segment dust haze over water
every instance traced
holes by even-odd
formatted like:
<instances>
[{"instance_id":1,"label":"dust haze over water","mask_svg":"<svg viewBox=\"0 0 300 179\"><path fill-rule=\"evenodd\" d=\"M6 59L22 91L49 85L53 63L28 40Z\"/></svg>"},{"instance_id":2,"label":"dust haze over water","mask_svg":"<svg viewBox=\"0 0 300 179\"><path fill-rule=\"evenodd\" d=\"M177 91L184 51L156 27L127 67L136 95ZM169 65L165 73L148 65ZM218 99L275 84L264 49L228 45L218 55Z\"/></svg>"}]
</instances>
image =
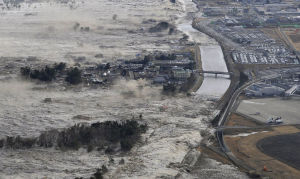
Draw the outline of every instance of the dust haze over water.
<instances>
[{"instance_id":1,"label":"dust haze over water","mask_svg":"<svg viewBox=\"0 0 300 179\"><path fill-rule=\"evenodd\" d=\"M143 141L147 141L144 145L135 147L127 156L114 156L115 163L110 163L110 157L99 151L95 151L88 153L85 148L78 151L67 151L63 152L53 148L47 149L40 148L26 149L1 149L0 154L2 160L0 161L1 167L0 172L3 178L12 177L30 178L48 176L59 178L69 178L79 176L83 176L87 177L103 164L107 165L111 172L107 175L118 178L137 176L151 177L165 175L176 175L177 169L167 168L169 162L181 162L181 161L191 146L197 146L201 138L198 130L206 127L206 117L202 117L202 113L207 113L205 103L198 100L190 99L181 96L175 97L168 97L160 96L159 89L147 87L147 82L143 81L131 81L127 82L121 81L110 89L104 90L94 89L96 90L86 89L61 91L56 88L52 89L47 88L43 89L43 86L29 83L12 81L2 82L1 83L0 103L1 107L0 111L1 137L18 135L26 137L38 136L43 131L53 129L68 127L80 122L86 122L91 123L96 121L117 120L125 120L133 117L137 118L141 113L144 116L142 121L147 123L149 126L147 133L143 136ZM130 98L123 93L127 91L134 91L135 97L130 96ZM52 103L44 103L43 100L47 97L52 97ZM160 106L168 106L167 112L160 112ZM88 117L88 120L84 119L77 119L72 117L80 115ZM117 164L122 158L125 159L125 165L121 166ZM32 88L40 88L35 90Z\"/></svg>"},{"instance_id":2,"label":"dust haze over water","mask_svg":"<svg viewBox=\"0 0 300 179\"><path fill-rule=\"evenodd\" d=\"M197 174L191 175L174 166L169 163L180 163L191 149L197 147L203 138L200 134L200 130L206 130L213 115L214 109L214 103L179 95L173 97L160 95L161 88L152 86L146 81L119 81L109 89L93 89L82 87L74 89L66 89L58 85L39 84L31 82L24 82L16 74L0 72L0 137L11 136L35 137L45 130L66 128L80 122L91 123L96 121L121 120L136 118L143 113L142 122L148 123L149 128L143 136L143 144L136 145L127 155L106 156L103 152L94 151L89 153L84 148L77 151L61 151L53 148L47 149L37 147L32 149L0 149L0 178L40 178L44 177L61 178L88 177L104 164L109 168L107 176L111 178L153 178L161 176L176 176L179 172L186 178L194 178L198 176L209 177L240 178L245 176L237 171L234 167L221 164L212 160L205 160ZM183 17L186 9L182 3L173 4L168 1L154 0L149 1L129 0L91 0L87 1L64 1L69 3L56 3L56 1L41 1L37 3L22 3L20 9L1 10L0 21L0 36L1 46L0 56L9 57L18 57L22 63L25 56L36 56L43 60L72 62L72 56L86 56L88 60L100 62L106 60L123 57L134 57L137 53L156 50L166 51L178 48L178 42L182 35L181 31L169 36L164 33L148 33L146 29L163 20L175 24L177 17ZM90 31L73 30L76 23L83 27L89 27ZM52 103L44 103L44 98L52 98ZM153 18L158 22L141 23ZM103 54L104 58L94 58L99 53ZM118 164L121 159L126 160L124 165ZM127 91L133 92L133 96L126 96ZM163 106L167 106L166 112L159 109ZM80 115L88 117L84 119L75 118ZM1 65L6 66L7 61L1 61ZM199 155L197 151L193 150L194 155ZM115 162L110 162L112 156ZM208 133L214 132L209 128ZM209 39L205 35L202 39Z\"/></svg>"},{"instance_id":3,"label":"dust haze over water","mask_svg":"<svg viewBox=\"0 0 300 179\"><path fill-rule=\"evenodd\" d=\"M183 13L180 5L171 3L167 1L154 0L150 1L129 0L110 0L68 1L73 3L57 3L54 1L40 1L40 3L21 3L21 9L0 10L0 38L3 48L0 53L0 56L36 56L44 59L56 61L68 61L73 56L87 56L91 60L95 60L94 56L99 53L103 54L105 59L125 57L133 57L138 53L145 51L161 50L166 51L172 46L176 48L178 41L182 34L167 35L167 33L149 33L148 29L161 21L174 22L177 14ZM89 31L80 30L81 26L83 28L89 27ZM80 26L75 30L76 23ZM98 61L104 59L95 59Z\"/></svg>"},{"instance_id":4,"label":"dust haze over water","mask_svg":"<svg viewBox=\"0 0 300 179\"><path fill-rule=\"evenodd\" d=\"M43 88L43 86L29 83L10 81L1 82L1 86L7 86L1 89L0 98L1 109L0 113L1 131L1 137L8 135L13 136L19 135L29 137L38 136L40 132L47 130L68 127L80 122L87 123L110 120L125 120L134 117L138 119L139 114L143 114L142 122L146 122L149 128L143 136L143 143L136 146L126 155L118 155L112 156L115 162L111 162L111 157L99 151L88 152L83 148L76 151L62 151L52 148L48 149L36 147L31 149L0 149L0 155L2 159L0 172L2 177L39 178L45 176L57 178L72 178L81 176L85 177L89 176L104 164L109 168L108 176L112 178L125 178L130 177L153 178L159 176L176 176L180 170L175 167L167 167L172 163L180 163L189 150L197 146L202 139L199 131L207 128L210 119L207 115L212 113L213 109L212 103L182 96L168 97L160 95L160 89L151 87L144 81L119 81L112 89L101 90L97 89L93 90L87 89L61 91L56 89L31 90L35 88ZM242 176L232 167L226 166L212 160L205 160L199 172L203 176L224 176L229 178ZM52 103L46 103L42 101L47 97L52 97ZM134 91L135 97L123 94L127 91ZM79 115L86 116L89 120L72 118ZM167 106L167 111L161 111L160 106ZM118 165L122 158L126 161L124 165ZM18 92L10 89L18 87ZM186 174L186 179L194 177Z\"/></svg>"}]
</instances>

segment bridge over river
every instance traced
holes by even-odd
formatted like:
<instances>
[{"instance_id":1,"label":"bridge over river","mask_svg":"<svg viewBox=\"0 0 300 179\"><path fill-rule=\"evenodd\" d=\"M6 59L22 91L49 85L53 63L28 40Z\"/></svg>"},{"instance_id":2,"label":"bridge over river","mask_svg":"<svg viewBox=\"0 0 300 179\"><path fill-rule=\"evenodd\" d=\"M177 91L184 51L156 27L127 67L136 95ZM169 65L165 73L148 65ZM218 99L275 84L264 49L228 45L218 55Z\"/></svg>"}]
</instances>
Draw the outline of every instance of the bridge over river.
<instances>
[{"instance_id":1,"label":"bridge over river","mask_svg":"<svg viewBox=\"0 0 300 179\"><path fill-rule=\"evenodd\" d=\"M233 73L231 72L215 71L211 71L199 70L195 70L192 72L203 74L214 74L215 76L215 78L217 78L219 74L219 77L226 78L230 78L230 75Z\"/></svg>"},{"instance_id":2,"label":"bridge over river","mask_svg":"<svg viewBox=\"0 0 300 179\"><path fill-rule=\"evenodd\" d=\"M213 98L220 99L225 93L229 87L231 82L230 77L231 73L229 72L228 71L223 54L221 47L218 45L211 45L207 46L200 46L200 52L202 65L202 69L201 69L195 72L197 72L203 74L204 78L203 82L201 86L196 93L199 95L208 97L209 98Z\"/></svg>"}]
</instances>

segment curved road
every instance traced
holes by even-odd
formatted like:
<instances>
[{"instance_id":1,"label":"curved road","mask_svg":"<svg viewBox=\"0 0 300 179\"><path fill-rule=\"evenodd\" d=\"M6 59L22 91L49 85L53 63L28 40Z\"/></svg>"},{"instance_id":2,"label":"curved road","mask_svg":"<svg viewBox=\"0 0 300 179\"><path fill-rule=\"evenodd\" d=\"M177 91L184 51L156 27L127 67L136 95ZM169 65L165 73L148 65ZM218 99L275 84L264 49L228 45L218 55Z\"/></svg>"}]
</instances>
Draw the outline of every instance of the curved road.
<instances>
[{"instance_id":1,"label":"curved road","mask_svg":"<svg viewBox=\"0 0 300 179\"><path fill-rule=\"evenodd\" d=\"M229 159L236 165L245 169L248 171L252 170L252 169L240 162L233 154L226 145L223 138L223 129L222 129L228 117L231 112L234 105L235 104L238 97L244 89L252 85L253 84L258 82L264 80L275 78L280 76L280 74L275 74L267 76L266 76L262 78L250 81L245 84L237 89L233 94L223 112L220 116L220 118L218 124L216 134L217 139L222 150L228 158Z\"/></svg>"}]
</instances>

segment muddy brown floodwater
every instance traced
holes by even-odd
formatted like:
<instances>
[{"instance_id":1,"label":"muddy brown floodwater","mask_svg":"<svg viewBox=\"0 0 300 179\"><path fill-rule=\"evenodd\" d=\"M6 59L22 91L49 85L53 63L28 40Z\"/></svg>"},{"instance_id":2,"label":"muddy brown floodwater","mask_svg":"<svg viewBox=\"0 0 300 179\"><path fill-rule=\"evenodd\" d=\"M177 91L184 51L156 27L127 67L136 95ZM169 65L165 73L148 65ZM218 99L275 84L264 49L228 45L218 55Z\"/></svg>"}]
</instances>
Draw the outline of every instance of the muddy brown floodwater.
<instances>
[{"instance_id":1,"label":"muddy brown floodwater","mask_svg":"<svg viewBox=\"0 0 300 179\"><path fill-rule=\"evenodd\" d=\"M132 57L144 51L152 51L157 50L166 51L179 45L179 40L183 34L178 32L168 36L168 31L157 33L148 33L149 28L154 26L161 21L166 21L172 23L177 19L177 15L183 13L181 6L167 1L154 0L150 1L129 0L105 0L73 1L73 3L66 4L58 3L54 0L50 1L41 1L38 3L20 3L21 8L15 8L0 10L0 37L2 48L0 56L36 56L44 59L56 61L70 61L72 56L86 56L90 60L100 61L106 59ZM103 58L95 58L94 56L99 53L103 54Z\"/></svg>"},{"instance_id":2,"label":"muddy brown floodwater","mask_svg":"<svg viewBox=\"0 0 300 179\"><path fill-rule=\"evenodd\" d=\"M19 67L30 63L24 59L29 56L35 56L43 63L58 62L63 61L73 64L73 56L85 56L88 62L99 62L113 60L120 58L132 58L141 53L157 50L162 51L176 50L184 45L178 43L184 34L178 30L170 36L167 31L149 34L148 29L161 21L166 21L176 26L177 22L185 24L191 19L176 20L186 17L188 8L192 1L188 0L172 3L168 0L120 0L58 1L33 1L28 0L20 4L20 8L1 8L0 13L0 37L1 47L0 56L9 58L0 58L0 138L10 136L35 137L46 130L67 128L77 123L91 123L97 121L137 119L148 124L149 128L142 137L142 141L132 148L129 153L110 156L101 151L93 151L88 153L86 149L63 151L52 148L48 149L37 147L30 149L14 149L4 148L0 149L0 178L68 178L83 177L87 178L105 163L109 171L105 176L109 178L141 178L174 177L179 174L186 178L242 178L247 177L238 171L235 167L221 164L212 160L207 160L194 176L180 168L180 164L184 159L187 153L198 146L202 138L199 131L208 130L213 135L213 129L209 128L209 122L213 117L215 113L214 103L200 98L186 97L185 95L169 96L161 96L161 87L156 87L143 80L137 81L126 81L121 79L110 88L102 89L93 89L78 86L72 89L67 89L57 84L48 84L25 81L18 76ZM196 37L204 40L212 40L201 34ZM44 98L51 98L51 102L45 103ZM135 95L130 97L126 96L128 92ZM125 164L118 164L124 158ZM144 118L138 119L141 113ZM78 119L74 116L85 116ZM195 156L201 155L194 151Z\"/></svg>"}]
</instances>

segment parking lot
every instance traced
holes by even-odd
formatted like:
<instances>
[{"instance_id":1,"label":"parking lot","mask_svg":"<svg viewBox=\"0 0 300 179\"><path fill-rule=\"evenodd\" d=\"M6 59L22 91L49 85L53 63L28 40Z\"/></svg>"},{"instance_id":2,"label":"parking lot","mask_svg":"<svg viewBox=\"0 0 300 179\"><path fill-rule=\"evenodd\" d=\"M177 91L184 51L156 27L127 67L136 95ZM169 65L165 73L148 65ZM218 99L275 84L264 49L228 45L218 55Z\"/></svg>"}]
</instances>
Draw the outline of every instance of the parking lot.
<instances>
[{"instance_id":1,"label":"parking lot","mask_svg":"<svg viewBox=\"0 0 300 179\"><path fill-rule=\"evenodd\" d=\"M232 57L235 63L242 64L299 64L299 60L297 58L290 49L285 46L282 42L274 39L266 34L262 31L257 29L245 28L241 26L228 26L223 22L218 22L217 25L212 25L212 28L216 31L232 41L242 47L241 49L232 51Z\"/></svg>"}]
</instances>

